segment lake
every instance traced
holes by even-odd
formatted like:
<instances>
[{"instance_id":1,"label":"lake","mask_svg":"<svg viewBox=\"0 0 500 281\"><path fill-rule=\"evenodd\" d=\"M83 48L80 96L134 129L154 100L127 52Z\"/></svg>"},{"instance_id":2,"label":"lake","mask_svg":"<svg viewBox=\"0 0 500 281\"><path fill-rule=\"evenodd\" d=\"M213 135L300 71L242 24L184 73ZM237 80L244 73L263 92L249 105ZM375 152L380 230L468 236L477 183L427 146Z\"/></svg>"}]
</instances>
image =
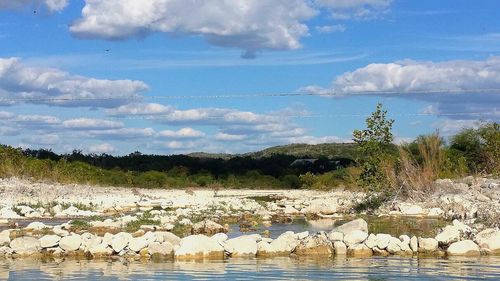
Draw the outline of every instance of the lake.
<instances>
[{"instance_id":1,"label":"lake","mask_svg":"<svg viewBox=\"0 0 500 281\"><path fill-rule=\"evenodd\" d=\"M292 280L446 280L500 280L500 257L462 258L423 258L389 257L357 258L306 259L288 258L250 259L238 259L234 258L221 261L183 262L164 261L162 262L113 260L115 261L83 260L41 261L32 259L0 260L0 280L161 280Z\"/></svg>"}]
</instances>

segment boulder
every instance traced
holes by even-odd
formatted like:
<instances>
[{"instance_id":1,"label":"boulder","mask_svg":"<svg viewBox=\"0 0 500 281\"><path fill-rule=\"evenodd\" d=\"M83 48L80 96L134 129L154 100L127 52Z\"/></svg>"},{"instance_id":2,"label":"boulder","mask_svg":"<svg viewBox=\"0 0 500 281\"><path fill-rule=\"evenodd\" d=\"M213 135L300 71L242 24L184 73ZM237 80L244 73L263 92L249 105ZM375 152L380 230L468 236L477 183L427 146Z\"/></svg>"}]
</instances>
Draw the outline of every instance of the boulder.
<instances>
[{"instance_id":1,"label":"boulder","mask_svg":"<svg viewBox=\"0 0 500 281\"><path fill-rule=\"evenodd\" d=\"M421 253L430 253L434 252L438 250L438 242L436 239L432 238L420 238L419 236L418 241L418 251Z\"/></svg>"},{"instance_id":2,"label":"boulder","mask_svg":"<svg viewBox=\"0 0 500 281\"><path fill-rule=\"evenodd\" d=\"M483 248L487 249L493 253L498 254L500 253L500 231L498 230L493 229L489 228L491 229L486 229L478 233L475 238L476 241L481 248Z\"/></svg>"},{"instance_id":3,"label":"boulder","mask_svg":"<svg viewBox=\"0 0 500 281\"><path fill-rule=\"evenodd\" d=\"M37 231L42 230L46 228L50 228L52 227L48 226L41 222L30 222L25 228L25 229L30 230L35 230Z\"/></svg>"},{"instance_id":4,"label":"boulder","mask_svg":"<svg viewBox=\"0 0 500 281\"><path fill-rule=\"evenodd\" d=\"M191 235L181 239L179 247L176 250L174 254L176 259L194 259L213 258L222 259L224 256L224 248L216 241L204 235Z\"/></svg>"},{"instance_id":5,"label":"boulder","mask_svg":"<svg viewBox=\"0 0 500 281\"><path fill-rule=\"evenodd\" d=\"M39 239L41 248L49 248L54 247L58 245L60 240L62 238L56 235L45 235Z\"/></svg>"},{"instance_id":6,"label":"boulder","mask_svg":"<svg viewBox=\"0 0 500 281\"><path fill-rule=\"evenodd\" d=\"M387 248L391 240L391 235L385 234L377 234L376 237L377 238L376 241L377 241L376 245L379 249L383 249L382 250Z\"/></svg>"},{"instance_id":7,"label":"boulder","mask_svg":"<svg viewBox=\"0 0 500 281\"><path fill-rule=\"evenodd\" d=\"M89 248L88 252L94 256L107 256L112 254L113 253L113 249L106 243L103 243L96 245Z\"/></svg>"},{"instance_id":8,"label":"boulder","mask_svg":"<svg viewBox=\"0 0 500 281\"><path fill-rule=\"evenodd\" d=\"M444 228L442 232L438 234L435 238L441 246L442 245L448 245L452 243L460 240L460 232L458 228L452 225L449 225Z\"/></svg>"},{"instance_id":9,"label":"boulder","mask_svg":"<svg viewBox=\"0 0 500 281\"><path fill-rule=\"evenodd\" d=\"M181 240L181 238L170 232L158 231L156 232L154 232L155 238L156 236L156 241L161 242L168 242L174 246L179 244Z\"/></svg>"},{"instance_id":10,"label":"boulder","mask_svg":"<svg viewBox=\"0 0 500 281\"><path fill-rule=\"evenodd\" d=\"M149 244L145 236L140 236L142 237L132 238L131 238L128 245L129 249L135 252L138 252L143 249L149 246L147 245Z\"/></svg>"},{"instance_id":11,"label":"boulder","mask_svg":"<svg viewBox=\"0 0 500 281\"><path fill-rule=\"evenodd\" d=\"M333 246L331 241L327 237L324 233L319 233L313 236L310 236L300 241L300 242L295 249L295 254L301 256L314 256L312 255L331 256L333 253Z\"/></svg>"},{"instance_id":12,"label":"boulder","mask_svg":"<svg viewBox=\"0 0 500 281\"><path fill-rule=\"evenodd\" d=\"M153 242L155 243L151 243L148 247L148 253L152 256L158 255L159 256L172 256L174 252L172 243L166 242L160 243L156 242Z\"/></svg>"},{"instance_id":13,"label":"boulder","mask_svg":"<svg viewBox=\"0 0 500 281\"><path fill-rule=\"evenodd\" d=\"M363 232L368 233L368 225L366 221L362 219L357 219L352 221L351 221L344 224L333 229L333 231L338 232L340 232L346 235L356 230L362 231Z\"/></svg>"},{"instance_id":14,"label":"boulder","mask_svg":"<svg viewBox=\"0 0 500 281\"><path fill-rule=\"evenodd\" d=\"M292 231L287 231L271 242L262 241L258 243L258 247L257 256L288 256L291 252L295 250L300 241Z\"/></svg>"},{"instance_id":15,"label":"boulder","mask_svg":"<svg viewBox=\"0 0 500 281\"><path fill-rule=\"evenodd\" d=\"M0 246L8 245L11 241L10 236L10 230L4 230L0 232Z\"/></svg>"},{"instance_id":16,"label":"boulder","mask_svg":"<svg viewBox=\"0 0 500 281\"><path fill-rule=\"evenodd\" d=\"M59 247L65 251L68 252L75 251L79 249L82 242L81 236L77 234L71 234L73 235L66 236L60 239L59 243Z\"/></svg>"},{"instance_id":17,"label":"boulder","mask_svg":"<svg viewBox=\"0 0 500 281\"><path fill-rule=\"evenodd\" d=\"M258 250L257 245L256 237L251 235L245 235L239 237L227 240L223 244L225 251L231 254L231 256L255 256Z\"/></svg>"},{"instance_id":18,"label":"boulder","mask_svg":"<svg viewBox=\"0 0 500 281\"><path fill-rule=\"evenodd\" d=\"M387 250L381 249L376 246L371 250L373 251L373 255L378 256L389 256L390 254Z\"/></svg>"},{"instance_id":19,"label":"boulder","mask_svg":"<svg viewBox=\"0 0 500 281\"><path fill-rule=\"evenodd\" d=\"M406 203L403 203L399 205L399 208L402 215L413 216L421 215L425 214L423 208L417 205L410 204Z\"/></svg>"},{"instance_id":20,"label":"boulder","mask_svg":"<svg viewBox=\"0 0 500 281\"><path fill-rule=\"evenodd\" d=\"M223 241L224 242L229 239L228 238L227 234L223 233L218 233L211 236L211 240L212 239L216 241L220 244L223 245Z\"/></svg>"},{"instance_id":21,"label":"boulder","mask_svg":"<svg viewBox=\"0 0 500 281\"><path fill-rule=\"evenodd\" d=\"M54 228L53 226L52 232L57 235L60 236L68 236L69 234L69 232L68 231L63 229L59 226L55 226Z\"/></svg>"},{"instance_id":22,"label":"boulder","mask_svg":"<svg viewBox=\"0 0 500 281\"><path fill-rule=\"evenodd\" d=\"M111 240L111 246L114 251L118 253L127 247L129 243L132 238L132 235L128 233L122 232L119 233L114 235Z\"/></svg>"},{"instance_id":23,"label":"boulder","mask_svg":"<svg viewBox=\"0 0 500 281\"><path fill-rule=\"evenodd\" d=\"M193 224L192 229L192 234L201 234L212 235L218 233L226 233L228 230L223 226L213 221L209 220L206 220Z\"/></svg>"},{"instance_id":24,"label":"boulder","mask_svg":"<svg viewBox=\"0 0 500 281\"><path fill-rule=\"evenodd\" d=\"M15 253L22 255L31 255L39 252L41 248L39 240L33 237L18 237L20 238L16 238L10 242L10 247L13 251Z\"/></svg>"},{"instance_id":25,"label":"boulder","mask_svg":"<svg viewBox=\"0 0 500 281\"><path fill-rule=\"evenodd\" d=\"M364 243L368 248L372 249L377 246L378 240L377 241L377 236L375 234L371 233L365 241Z\"/></svg>"},{"instance_id":26,"label":"boulder","mask_svg":"<svg viewBox=\"0 0 500 281\"><path fill-rule=\"evenodd\" d=\"M300 212L292 206L288 205L286 205L283 211L284 214L289 215L297 214Z\"/></svg>"},{"instance_id":27,"label":"boulder","mask_svg":"<svg viewBox=\"0 0 500 281\"><path fill-rule=\"evenodd\" d=\"M373 251L364 244L353 244L348 247L347 252L348 255L356 257L368 257L373 255Z\"/></svg>"},{"instance_id":28,"label":"boulder","mask_svg":"<svg viewBox=\"0 0 500 281\"><path fill-rule=\"evenodd\" d=\"M301 212L305 214L319 214L328 215L335 214L338 210L338 199L336 198L317 198L319 199L314 199L309 202L309 205L302 209Z\"/></svg>"},{"instance_id":29,"label":"boulder","mask_svg":"<svg viewBox=\"0 0 500 281\"><path fill-rule=\"evenodd\" d=\"M472 256L479 256L480 254L480 249L478 245L472 241L470 240L465 240L463 241L455 242L451 244L448 248L446 252L449 255Z\"/></svg>"},{"instance_id":30,"label":"boulder","mask_svg":"<svg viewBox=\"0 0 500 281\"><path fill-rule=\"evenodd\" d=\"M354 230L345 235L344 239L344 243L349 246L351 245L358 244L363 242L367 239L368 235L369 234L365 232L360 230Z\"/></svg>"},{"instance_id":31,"label":"boulder","mask_svg":"<svg viewBox=\"0 0 500 281\"><path fill-rule=\"evenodd\" d=\"M427 215L433 217L438 217L443 215L444 213L444 211L440 208L431 208L428 213Z\"/></svg>"},{"instance_id":32,"label":"boulder","mask_svg":"<svg viewBox=\"0 0 500 281\"><path fill-rule=\"evenodd\" d=\"M410 248L414 253L418 252L418 238L416 236L412 236L412 238L410 240Z\"/></svg>"},{"instance_id":33,"label":"boulder","mask_svg":"<svg viewBox=\"0 0 500 281\"><path fill-rule=\"evenodd\" d=\"M386 248L387 251L391 254L395 254L400 252L401 250L401 242L398 238L392 237L390 237L389 242Z\"/></svg>"},{"instance_id":34,"label":"boulder","mask_svg":"<svg viewBox=\"0 0 500 281\"><path fill-rule=\"evenodd\" d=\"M336 255L346 255L347 253L347 247L345 243L341 241L335 241L333 244L334 250Z\"/></svg>"},{"instance_id":35,"label":"boulder","mask_svg":"<svg viewBox=\"0 0 500 281\"><path fill-rule=\"evenodd\" d=\"M14 211L9 207L5 207L1 209L0 210L0 218L9 219L19 219L23 217L21 216Z\"/></svg>"},{"instance_id":36,"label":"boulder","mask_svg":"<svg viewBox=\"0 0 500 281\"><path fill-rule=\"evenodd\" d=\"M328 233L328 239L332 241L343 241L344 237L344 234L342 232L332 231Z\"/></svg>"}]
</instances>

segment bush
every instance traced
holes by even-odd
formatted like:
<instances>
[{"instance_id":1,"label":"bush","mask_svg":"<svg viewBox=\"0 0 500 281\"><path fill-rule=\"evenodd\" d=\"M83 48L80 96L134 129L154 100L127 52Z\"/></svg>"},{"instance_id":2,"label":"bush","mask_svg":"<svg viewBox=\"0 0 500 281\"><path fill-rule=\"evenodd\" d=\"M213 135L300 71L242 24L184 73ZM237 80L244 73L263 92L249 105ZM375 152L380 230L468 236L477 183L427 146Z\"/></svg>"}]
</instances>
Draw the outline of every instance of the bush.
<instances>
[{"instance_id":1,"label":"bush","mask_svg":"<svg viewBox=\"0 0 500 281\"><path fill-rule=\"evenodd\" d=\"M281 182L282 182L284 188L288 188L297 189L301 187L301 182L298 176L294 175L286 175L281 178Z\"/></svg>"},{"instance_id":2,"label":"bush","mask_svg":"<svg viewBox=\"0 0 500 281\"><path fill-rule=\"evenodd\" d=\"M379 103L373 113L366 120L367 129L361 130L355 130L353 133L353 140L359 145L360 157L357 162L361 164L362 171L359 178L359 184L366 189L372 191L380 191L390 187L388 178L384 170L384 166L391 163L392 159L390 153L393 136L391 132L394 120L386 118L387 111L382 110L382 104Z\"/></svg>"}]
</instances>

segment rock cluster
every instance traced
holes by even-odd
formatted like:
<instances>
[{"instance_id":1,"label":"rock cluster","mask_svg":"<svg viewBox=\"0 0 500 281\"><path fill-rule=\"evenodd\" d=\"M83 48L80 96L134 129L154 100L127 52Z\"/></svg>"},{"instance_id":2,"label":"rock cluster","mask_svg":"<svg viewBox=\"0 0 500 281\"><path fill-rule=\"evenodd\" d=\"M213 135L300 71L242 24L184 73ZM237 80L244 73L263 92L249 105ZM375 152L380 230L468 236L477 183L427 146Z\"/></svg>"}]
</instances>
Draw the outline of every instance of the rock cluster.
<instances>
[{"instance_id":1,"label":"rock cluster","mask_svg":"<svg viewBox=\"0 0 500 281\"><path fill-rule=\"evenodd\" d=\"M24 236L11 239L11 230L5 230L0 233L0 256L30 256L44 254L50 254L55 256L76 255L85 255L94 257L115 255L129 257L153 257L174 258L179 260L194 259L222 259L226 257L285 256L293 255L302 256L319 256L348 255L357 257L399 255L430 254L470 256L500 253L500 229L487 229L476 234L474 240L464 238L469 228L457 221L452 225L446 227L435 238L411 237L404 235L396 237L386 234L369 234L366 221L359 219L335 228L329 232L321 232L313 234L308 232L296 233L289 231L282 234L275 239L265 238L258 234L241 236L230 239L223 232L212 235L196 234L181 238L169 232L159 231L140 231L133 234L122 232L116 234L106 233L103 237L87 233L79 234L73 233L63 236L52 234L37 237Z\"/></svg>"}]
</instances>

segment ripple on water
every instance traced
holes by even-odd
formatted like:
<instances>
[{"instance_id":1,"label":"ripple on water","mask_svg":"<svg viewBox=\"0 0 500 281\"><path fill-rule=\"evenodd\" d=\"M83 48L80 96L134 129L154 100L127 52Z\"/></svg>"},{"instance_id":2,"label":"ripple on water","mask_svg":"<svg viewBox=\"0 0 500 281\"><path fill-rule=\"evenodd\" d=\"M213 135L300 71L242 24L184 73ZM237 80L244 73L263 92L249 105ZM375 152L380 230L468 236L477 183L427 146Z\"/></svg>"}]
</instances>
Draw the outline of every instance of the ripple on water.
<instances>
[{"instance_id":1,"label":"ripple on water","mask_svg":"<svg viewBox=\"0 0 500 281\"><path fill-rule=\"evenodd\" d=\"M346 258L320 259L279 258L265 259L230 259L222 261L187 262L146 262L67 260L59 262L45 262L34 260L0 260L0 280L215 280L355 280L500 280L500 257L463 258L443 259L431 258L375 257L366 259Z\"/></svg>"}]
</instances>

